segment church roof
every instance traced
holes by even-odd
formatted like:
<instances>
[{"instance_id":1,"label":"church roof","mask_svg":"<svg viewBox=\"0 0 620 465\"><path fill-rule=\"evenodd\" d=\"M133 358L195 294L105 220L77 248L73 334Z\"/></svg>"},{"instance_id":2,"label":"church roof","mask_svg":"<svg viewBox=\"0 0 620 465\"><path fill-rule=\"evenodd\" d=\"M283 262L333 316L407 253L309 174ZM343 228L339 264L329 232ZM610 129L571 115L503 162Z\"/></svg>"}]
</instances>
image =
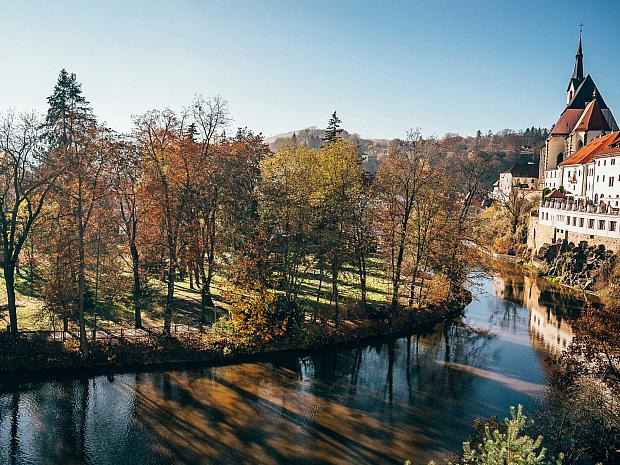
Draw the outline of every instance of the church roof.
<instances>
[{"instance_id":1,"label":"church roof","mask_svg":"<svg viewBox=\"0 0 620 465\"><path fill-rule=\"evenodd\" d=\"M570 157L560 164L563 166L570 165L585 164L590 163L595 158L600 155L608 153L612 150L620 152L620 147L616 148L614 147L620 143L620 132L614 132L595 139L577 151Z\"/></svg>"},{"instance_id":2,"label":"church roof","mask_svg":"<svg viewBox=\"0 0 620 465\"><path fill-rule=\"evenodd\" d=\"M596 90L596 99L601 109L608 109L608 108L590 75L588 75L581 83L577 89L572 99L566 108L575 109L583 109L586 107L587 103L591 101L594 93Z\"/></svg>"},{"instance_id":3,"label":"church roof","mask_svg":"<svg viewBox=\"0 0 620 465\"><path fill-rule=\"evenodd\" d=\"M588 131L593 130L610 131L612 130L599 105L594 95L594 98L586 107L578 121L574 129L576 131Z\"/></svg>"},{"instance_id":4,"label":"church roof","mask_svg":"<svg viewBox=\"0 0 620 465\"><path fill-rule=\"evenodd\" d=\"M563 112L560 117L556 123L552 128L551 135L565 135L570 134L577 123L579 119L583 112L583 109L573 108L567 108Z\"/></svg>"}]
</instances>

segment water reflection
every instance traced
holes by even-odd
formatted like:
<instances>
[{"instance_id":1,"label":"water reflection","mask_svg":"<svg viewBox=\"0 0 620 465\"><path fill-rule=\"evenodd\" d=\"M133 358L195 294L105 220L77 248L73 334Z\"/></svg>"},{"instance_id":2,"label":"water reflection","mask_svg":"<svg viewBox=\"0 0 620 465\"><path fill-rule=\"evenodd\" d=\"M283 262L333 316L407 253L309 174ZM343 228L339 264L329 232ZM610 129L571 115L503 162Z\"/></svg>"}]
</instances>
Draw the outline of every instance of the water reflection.
<instances>
[{"instance_id":1,"label":"water reflection","mask_svg":"<svg viewBox=\"0 0 620 465\"><path fill-rule=\"evenodd\" d=\"M40 383L20 383L16 380L5 380L0 390L0 463L151 464L234 463L297 464L330 463L401 463L408 457L420 464L458 450L476 416L504 415L509 404L533 405L545 386L544 347L557 336L549 327L571 331L559 306L566 299L544 288L539 281L521 276L498 274L483 281L464 317L450 323L441 324L428 333L377 342L367 346L340 348L300 357L291 355L276 357L267 362L191 370L127 374Z\"/></svg>"}]
</instances>

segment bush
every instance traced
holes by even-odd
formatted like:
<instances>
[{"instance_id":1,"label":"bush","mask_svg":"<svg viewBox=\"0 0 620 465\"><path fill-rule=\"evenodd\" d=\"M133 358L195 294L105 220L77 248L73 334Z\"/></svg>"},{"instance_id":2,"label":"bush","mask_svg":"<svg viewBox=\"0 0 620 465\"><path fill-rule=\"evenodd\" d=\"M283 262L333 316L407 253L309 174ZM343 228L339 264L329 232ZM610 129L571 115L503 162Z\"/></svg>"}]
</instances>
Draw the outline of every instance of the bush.
<instances>
[{"instance_id":1,"label":"bush","mask_svg":"<svg viewBox=\"0 0 620 465\"><path fill-rule=\"evenodd\" d=\"M227 294L230 305L229 310L234 327L241 335L255 338L264 343L270 342L277 339L293 335L299 331L303 318L303 313L298 304L287 296L261 286L256 290L236 290Z\"/></svg>"},{"instance_id":2,"label":"bush","mask_svg":"<svg viewBox=\"0 0 620 465\"><path fill-rule=\"evenodd\" d=\"M502 254L507 254L511 251L513 243L512 239L509 236L506 235L495 238L492 248L495 253Z\"/></svg>"}]
</instances>

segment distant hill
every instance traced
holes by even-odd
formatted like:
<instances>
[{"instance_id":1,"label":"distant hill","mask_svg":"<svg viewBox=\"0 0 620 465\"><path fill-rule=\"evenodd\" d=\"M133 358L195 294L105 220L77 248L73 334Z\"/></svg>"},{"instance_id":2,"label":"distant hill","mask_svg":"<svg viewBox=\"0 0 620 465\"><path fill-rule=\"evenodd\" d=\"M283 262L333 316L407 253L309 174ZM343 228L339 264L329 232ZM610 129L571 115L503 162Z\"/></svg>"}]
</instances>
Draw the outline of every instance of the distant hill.
<instances>
[{"instance_id":1,"label":"distant hill","mask_svg":"<svg viewBox=\"0 0 620 465\"><path fill-rule=\"evenodd\" d=\"M548 135L548 129L532 127L524 130L515 130L507 129L494 133L489 132L482 134L479 130L477 136L461 136L457 134L449 133L439 140L445 149L447 158L455 156L474 146L483 146L494 154L493 167L499 179L499 174L517 161L537 161L539 152ZM343 129L342 137L356 144L364 158L367 171L374 173L381 162L388 153L392 139L365 139L356 134L352 134ZM284 143L290 141L294 133L298 144L313 148L319 148L325 130L315 127L311 127L277 135L264 139L272 151L278 151Z\"/></svg>"}]
</instances>

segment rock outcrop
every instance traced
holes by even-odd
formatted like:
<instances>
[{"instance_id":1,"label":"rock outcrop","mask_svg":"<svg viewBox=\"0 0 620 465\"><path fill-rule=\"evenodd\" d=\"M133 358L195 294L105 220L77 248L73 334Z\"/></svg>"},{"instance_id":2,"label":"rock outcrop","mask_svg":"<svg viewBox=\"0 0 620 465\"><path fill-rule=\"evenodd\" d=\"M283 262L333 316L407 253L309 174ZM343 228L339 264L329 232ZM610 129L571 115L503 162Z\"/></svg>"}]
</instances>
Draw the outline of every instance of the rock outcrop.
<instances>
[{"instance_id":1,"label":"rock outcrop","mask_svg":"<svg viewBox=\"0 0 620 465\"><path fill-rule=\"evenodd\" d=\"M563 284L587 290L593 290L597 281L602 278L605 273L613 267L616 257L613 251L605 249L604 245L589 246L584 240L577 245L561 240L554 244L545 244L540 248L536 258L546 264L545 274L549 276L561 277Z\"/></svg>"}]
</instances>

